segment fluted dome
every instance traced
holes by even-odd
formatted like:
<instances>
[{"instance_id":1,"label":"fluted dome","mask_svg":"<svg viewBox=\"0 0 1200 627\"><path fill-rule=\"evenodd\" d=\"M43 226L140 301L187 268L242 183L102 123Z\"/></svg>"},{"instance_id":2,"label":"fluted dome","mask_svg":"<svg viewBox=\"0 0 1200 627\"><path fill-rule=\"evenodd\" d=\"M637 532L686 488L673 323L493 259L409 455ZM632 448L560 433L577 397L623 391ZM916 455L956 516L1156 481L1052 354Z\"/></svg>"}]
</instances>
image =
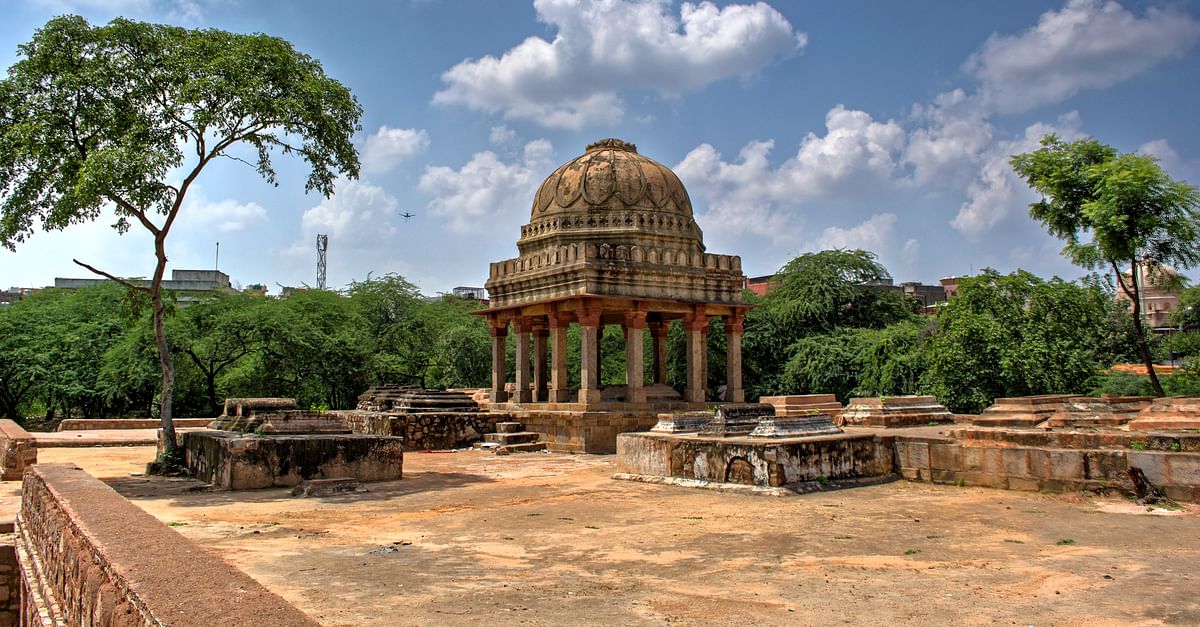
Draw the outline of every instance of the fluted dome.
<instances>
[{"instance_id":1,"label":"fluted dome","mask_svg":"<svg viewBox=\"0 0 1200 627\"><path fill-rule=\"evenodd\" d=\"M535 195L531 215L532 222L556 213L585 213L589 211L633 209L653 210L692 217L692 207L687 192L678 177L667 167L638 153L635 145L621 140L609 138L588 145L584 154L562 165L544 181Z\"/></svg>"}]
</instances>

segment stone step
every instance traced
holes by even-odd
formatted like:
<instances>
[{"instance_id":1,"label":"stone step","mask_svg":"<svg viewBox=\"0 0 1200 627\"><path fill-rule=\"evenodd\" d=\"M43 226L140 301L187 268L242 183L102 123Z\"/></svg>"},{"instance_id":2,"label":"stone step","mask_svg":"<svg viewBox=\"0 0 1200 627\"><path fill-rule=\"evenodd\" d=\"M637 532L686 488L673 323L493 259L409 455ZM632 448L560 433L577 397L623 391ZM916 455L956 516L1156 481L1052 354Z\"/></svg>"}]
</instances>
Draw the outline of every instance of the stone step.
<instances>
[{"instance_id":1,"label":"stone step","mask_svg":"<svg viewBox=\"0 0 1200 627\"><path fill-rule=\"evenodd\" d=\"M497 422L495 428L497 433L516 433L525 431L523 423L517 422Z\"/></svg>"},{"instance_id":2,"label":"stone step","mask_svg":"<svg viewBox=\"0 0 1200 627\"><path fill-rule=\"evenodd\" d=\"M495 449L495 453L499 455L504 455L514 453L519 453L538 452L547 450L546 442L530 442L528 443L503 445Z\"/></svg>"},{"instance_id":3,"label":"stone step","mask_svg":"<svg viewBox=\"0 0 1200 627\"><path fill-rule=\"evenodd\" d=\"M993 427L1023 427L1032 428L1046 421L1049 416L991 416L981 415L981 417L973 418L970 422L976 426Z\"/></svg>"},{"instance_id":4,"label":"stone step","mask_svg":"<svg viewBox=\"0 0 1200 627\"><path fill-rule=\"evenodd\" d=\"M484 434L484 441L497 443L505 446L515 444L522 444L536 442L539 438L541 434L534 432L517 432L513 433L494 433Z\"/></svg>"}]
</instances>

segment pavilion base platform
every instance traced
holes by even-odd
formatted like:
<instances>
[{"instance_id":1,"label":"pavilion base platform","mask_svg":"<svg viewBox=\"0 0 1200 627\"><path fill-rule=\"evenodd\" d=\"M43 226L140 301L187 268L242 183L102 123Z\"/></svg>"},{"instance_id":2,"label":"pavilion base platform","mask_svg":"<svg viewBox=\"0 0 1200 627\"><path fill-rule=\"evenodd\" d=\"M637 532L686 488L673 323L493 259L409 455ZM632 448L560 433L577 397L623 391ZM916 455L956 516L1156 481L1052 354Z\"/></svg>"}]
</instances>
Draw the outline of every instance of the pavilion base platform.
<instances>
[{"instance_id":1,"label":"pavilion base platform","mask_svg":"<svg viewBox=\"0 0 1200 627\"><path fill-rule=\"evenodd\" d=\"M851 426L895 428L954 422L956 418L933 396L894 396L892 397L873 397L851 398L848 404L838 416L838 425Z\"/></svg>"},{"instance_id":2,"label":"pavilion base platform","mask_svg":"<svg viewBox=\"0 0 1200 627\"><path fill-rule=\"evenodd\" d=\"M641 404L629 403L542 403L525 405L512 403L490 405L491 414L504 416L504 420L523 423L526 431L540 433L549 451L561 452L611 454L617 452L617 437L622 433L648 430L656 424L658 413L671 410L704 409L704 404L691 404L679 402L668 405L645 403Z\"/></svg>"},{"instance_id":3,"label":"pavilion base platform","mask_svg":"<svg viewBox=\"0 0 1200 627\"><path fill-rule=\"evenodd\" d=\"M892 441L873 435L834 435L793 438L733 437L708 436L697 434L639 432L617 435L618 473L613 478L776 495L805 492L839 486L846 487L895 478Z\"/></svg>"},{"instance_id":4,"label":"pavilion base platform","mask_svg":"<svg viewBox=\"0 0 1200 627\"><path fill-rule=\"evenodd\" d=\"M1071 399L1071 395L1052 394L995 399L993 405L984 410L980 416L971 419L971 423L978 426L1009 427L1033 427L1045 421L1061 409L1063 405Z\"/></svg>"},{"instance_id":5,"label":"pavilion base platform","mask_svg":"<svg viewBox=\"0 0 1200 627\"><path fill-rule=\"evenodd\" d=\"M224 431L195 431L180 433L185 465L194 476L220 490L239 490L298 485L301 481L317 479L351 478L363 481L399 480L402 476L403 450L401 437L348 434L250 435Z\"/></svg>"}]
</instances>

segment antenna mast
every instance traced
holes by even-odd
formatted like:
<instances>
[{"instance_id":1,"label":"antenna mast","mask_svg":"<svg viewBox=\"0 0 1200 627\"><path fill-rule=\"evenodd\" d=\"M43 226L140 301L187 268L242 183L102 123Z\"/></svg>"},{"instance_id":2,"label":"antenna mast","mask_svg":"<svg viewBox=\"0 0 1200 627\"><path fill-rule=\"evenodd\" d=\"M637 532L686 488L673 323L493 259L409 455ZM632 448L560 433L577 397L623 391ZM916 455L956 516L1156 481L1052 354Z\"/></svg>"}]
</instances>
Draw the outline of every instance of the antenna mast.
<instances>
[{"instance_id":1,"label":"antenna mast","mask_svg":"<svg viewBox=\"0 0 1200 627\"><path fill-rule=\"evenodd\" d=\"M328 235L324 234L318 234L316 244L318 257L317 264L317 289L322 290L326 290L327 266Z\"/></svg>"}]
</instances>

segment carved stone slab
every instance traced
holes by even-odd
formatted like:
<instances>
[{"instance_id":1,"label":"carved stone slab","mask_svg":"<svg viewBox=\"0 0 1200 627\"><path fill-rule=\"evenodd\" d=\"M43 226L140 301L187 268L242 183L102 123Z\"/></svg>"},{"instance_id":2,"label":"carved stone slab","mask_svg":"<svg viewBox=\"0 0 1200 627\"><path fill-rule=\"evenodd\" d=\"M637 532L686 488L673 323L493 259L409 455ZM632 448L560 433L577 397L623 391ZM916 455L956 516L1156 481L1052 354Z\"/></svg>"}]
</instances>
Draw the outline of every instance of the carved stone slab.
<instances>
[{"instance_id":1,"label":"carved stone slab","mask_svg":"<svg viewBox=\"0 0 1200 627\"><path fill-rule=\"evenodd\" d=\"M814 412L806 415L798 416L765 416L760 419L755 429L749 433L750 437L777 438L785 438L840 434L844 431L835 425L831 416L827 414Z\"/></svg>"},{"instance_id":2,"label":"carved stone slab","mask_svg":"<svg viewBox=\"0 0 1200 627\"><path fill-rule=\"evenodd\" d=\"M683 433L700 431L712 421L714 416L711 412L703 411L688 411L682 412L659 413L657 417L658 421L649 431L661 433Z\"/></svg>"},{"instance_id":3,"label":"carved stone slab","mask_svg":"<svg viewBox=\"0 0 1200 627\"><path fill-rule=\"evenodd\" d=\"M771 405L759 404L749 405L719 406L713 419L701 430L701 434L722 437L749 435L758 425L760 419L764 417L774 417L774 409Z\"/></svg>"}]
</instances>

